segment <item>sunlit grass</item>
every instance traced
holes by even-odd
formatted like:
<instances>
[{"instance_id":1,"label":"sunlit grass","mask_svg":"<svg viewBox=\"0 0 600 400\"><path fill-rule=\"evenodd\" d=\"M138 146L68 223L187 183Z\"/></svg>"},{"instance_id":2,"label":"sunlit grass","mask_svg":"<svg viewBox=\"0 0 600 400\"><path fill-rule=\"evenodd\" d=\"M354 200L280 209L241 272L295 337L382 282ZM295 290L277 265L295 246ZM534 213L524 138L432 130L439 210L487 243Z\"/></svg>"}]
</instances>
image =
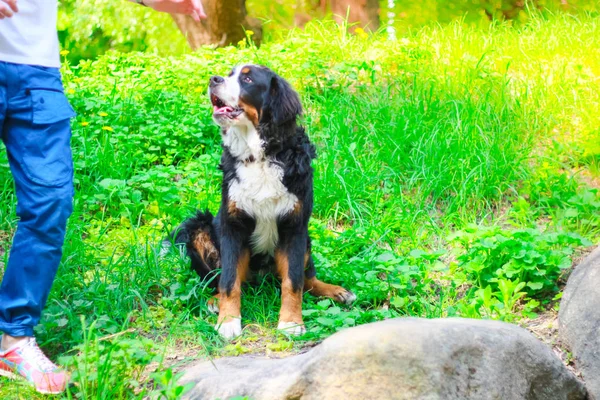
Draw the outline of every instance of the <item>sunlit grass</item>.
<instances>
[{"instance_id":1,"label":"sunlit grass","mask_svg":"<svg viewBox=\"0 0 600 400\"><path fill-rule=\"evenodd\" d=\"M282 41L237 49L202 49L195 55L167 58L141 54L111 55L75 66L64 65L63 72L70 99L79 114L72 127L77 186L74 214L70 221L64 259L37 336L51 355L75 356L74 364L101 371L113 362L131 362L107 392L123 399L153 389L146 378L132 379L141 362L127 340L151 339L159 361L162 353L196 349L193 355L202 357L286 348L288 339L274 331L280 302L278 286L269 278L244 289L243 323L251 326L240 341L229 347L211 329L216 320L205 305L210 294L179 255L158 259L155 245L172 228L197 208L216 210L220 200L219 135L211 120L205 89L210 75L226 73L234 64L250 62L265 63L290 81L301 95L305 110L304 121L320 155L315 162L315 212L310 227L318 273L323 279L349 287L359 296L355 305L345 308L307 295L303 301L308 334L290 346L323 338L340 329L395 316L444 317L450 315L518 321L536 311L554 306L555 289L530 296L507 312L482 297L483 290L494 286L476 273L476 262L458 260L467 250L447 236L467 228L476 238L488 231L470 226L496 226L515 243L504 255L518 264L520 250L537 249L536 235L522 237L519 228L577 233L597 242L600 234L600 197L592 185L598 174L600 52L590 51L600 39L600 27L595 17L557 15L549 18L533 17L520 28L499 24L483 29L460 24L426 27L391 42L383 35L353 36L327 22L310 24L304 31L293 31ZM16 225L12 182L7 173L0 175L0 230L10 232ZM98 397L107 381L80 378L73 392ZM567 255L587 242L576 236L561 249ZM0 381L0 394L21 387ZM0 167L8 173L5 155L0 154ZM80 346L89 346L91 356L84 356ZM480 246L494 246L493 238ZM498 304L511 300L493 297Z\"/></svg>"}]
</instances>

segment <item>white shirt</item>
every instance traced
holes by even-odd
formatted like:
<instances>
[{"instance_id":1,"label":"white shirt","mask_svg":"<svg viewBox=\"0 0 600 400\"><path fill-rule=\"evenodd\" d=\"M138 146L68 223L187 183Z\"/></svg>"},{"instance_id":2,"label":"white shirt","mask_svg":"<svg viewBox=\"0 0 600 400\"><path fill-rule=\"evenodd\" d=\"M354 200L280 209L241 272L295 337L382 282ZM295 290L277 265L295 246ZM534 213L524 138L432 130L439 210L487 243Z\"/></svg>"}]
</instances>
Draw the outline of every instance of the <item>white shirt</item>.
<instances>
[{"instance_id":1,"label":"white shirt","mask_svg":"<svg viewBox=\"0 0 600 400\"><path fill-rule=\"evenodd\" d=\"M35 65L50 67L60 67L59 44L56 26L57 22L57 0L18 0L17 4L19 11L14 13L13 17L0 20L0 61L22 64Z\"/></svg>"}]
</instances>

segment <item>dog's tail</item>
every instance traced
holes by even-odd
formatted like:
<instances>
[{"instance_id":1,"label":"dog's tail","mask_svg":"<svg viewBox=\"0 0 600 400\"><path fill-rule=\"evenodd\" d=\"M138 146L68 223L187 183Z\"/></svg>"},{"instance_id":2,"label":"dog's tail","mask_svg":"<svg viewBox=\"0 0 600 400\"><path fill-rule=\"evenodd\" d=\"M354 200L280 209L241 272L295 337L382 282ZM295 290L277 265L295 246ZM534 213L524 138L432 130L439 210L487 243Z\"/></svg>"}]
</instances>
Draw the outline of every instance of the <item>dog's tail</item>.
<instances>
[{"instance_id":1,"label":"dog's tail","mask_svg":"<svg viewBox=\"0 0 600 400\"><path fill-rule=\"evenodd\" d=\"M162 246L160 254L162 257L169 252L173 244L178 247L185 245L187 255L191 260L191 266L198 274L202 279L209 278L209 286L215 288L218 286L218 280L215 273L220 267L220 257L218 237L215 231L214 217L208 210L204 212L198 211L195 216L186 220L162 242Z\"/></svg>"}]
</instances>

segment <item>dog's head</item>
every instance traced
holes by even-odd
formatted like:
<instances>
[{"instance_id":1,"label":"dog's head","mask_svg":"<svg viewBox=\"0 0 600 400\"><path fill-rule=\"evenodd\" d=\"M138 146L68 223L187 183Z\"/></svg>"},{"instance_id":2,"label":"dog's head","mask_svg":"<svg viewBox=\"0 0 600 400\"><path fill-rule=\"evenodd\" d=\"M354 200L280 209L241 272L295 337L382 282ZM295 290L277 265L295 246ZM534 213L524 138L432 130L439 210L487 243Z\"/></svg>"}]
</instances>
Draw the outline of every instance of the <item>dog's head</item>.
<instances>
[{"instance_id":1,"label":"dog's head","mask_svg":"<svg viewBox=\"0 0 600 400\"><path fill-rule=\"evenodd\" d=\"M209 92L210 99L213 106L213 118L217 124L226 130L237 125L246 125L250 123L256 128L261 127L260 131L265 134L267 130L279 128L296 124L296 119L302 112L302 107L298 95L285 80L266 67L255 65L242 65L234 68L227 77L216 76L210 77Z\"/></svg>"}]
</instances>

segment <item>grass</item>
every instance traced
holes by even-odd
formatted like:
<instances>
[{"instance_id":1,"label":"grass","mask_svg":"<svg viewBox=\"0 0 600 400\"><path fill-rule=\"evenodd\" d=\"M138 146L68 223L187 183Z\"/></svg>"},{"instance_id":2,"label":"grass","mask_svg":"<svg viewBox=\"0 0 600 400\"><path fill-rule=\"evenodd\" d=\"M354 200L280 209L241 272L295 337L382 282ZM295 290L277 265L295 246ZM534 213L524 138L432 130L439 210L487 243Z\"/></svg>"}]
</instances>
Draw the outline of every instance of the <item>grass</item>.
<instances>
[{"instance_id":1,"label":"grass","mask_svg":"<svg viewBox=\"0 0 600 400\"><path fill-rule=\"evenodd\" d=\"M65 395L69 398L143 398L147 396L178 397L183 389L175 384L178 358L211 357L258 352L287 354L347 327L398 316L491 318L518 323L557 306L561 288L574 256L600 238L600 196L594 183L600 158L599 99L600 54L588 51L600 38L600 25L594 16L557 15L531 18L520 28L499 24L483 29L457 23L414 30L395 42L378 35L351 35L327 22L313 24L258 49L245 42L237 48L201 49L197 54L165 58L144 54L111 54L73 66L66 57L63 72L67 93L79 116L73 121L73 144L77 184L74 215L70 219L64 258L42 321L36 333L45 350L73 370L76 386ZM320 155L315 162L315 211L310 227L319 277L352 289L359 298L352 307L341 307L326 300L305 296L304 313L308 333L300 338L288 338L275 331L280 291L271 276L245 288L243 310L244 336L232 344L224 343L212 328L216 320L205 304L210 294L179 255L158 259L156 246L162 236L197 208L218 209L220 140L205 93L209 75L226 73L234 64L243 62L265 63L288 79L300 93L306 110L304 121ZM5 154L0 155L0 234L3 258L16 223L14 194ZM6 398L40 398L21 384L1 380L0 394Z\"/></svg>"}]
</instances>

